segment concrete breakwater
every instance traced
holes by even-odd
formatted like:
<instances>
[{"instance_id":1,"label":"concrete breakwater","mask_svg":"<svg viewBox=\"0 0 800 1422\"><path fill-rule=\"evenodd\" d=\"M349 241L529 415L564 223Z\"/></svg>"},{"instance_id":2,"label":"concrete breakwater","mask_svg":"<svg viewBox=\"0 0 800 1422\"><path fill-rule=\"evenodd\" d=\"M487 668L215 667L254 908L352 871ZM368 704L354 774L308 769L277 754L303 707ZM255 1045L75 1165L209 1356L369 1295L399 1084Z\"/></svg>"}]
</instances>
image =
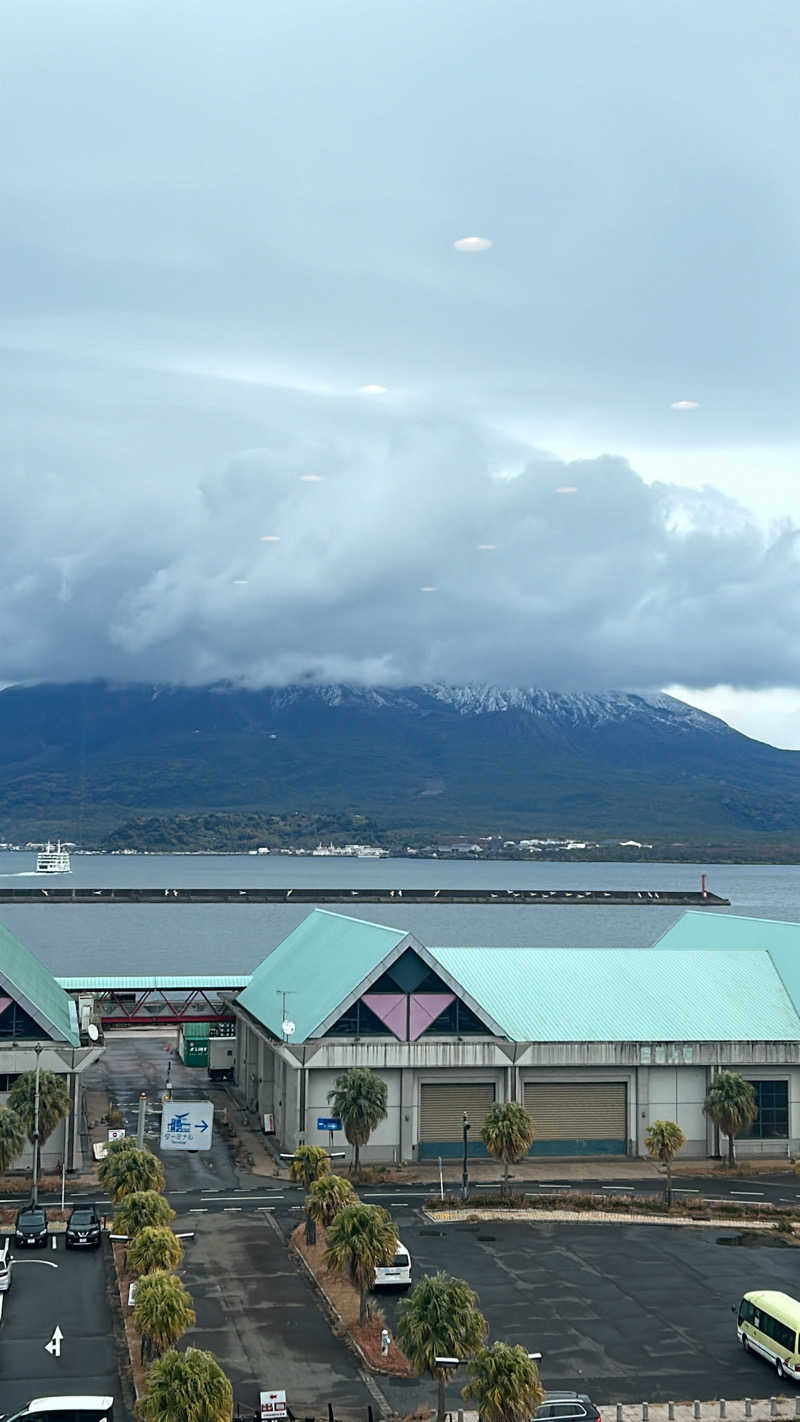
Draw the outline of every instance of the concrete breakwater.
<instances>
[{"instance_id":1,"label":"concrete breakwater","mask_svg":"<svg viewBox=\"0 0 800 1422\"><path fill-rule=\"evenodd\" d=\"M698 908L728 906L731 901L708 891L632 890L575 890L452 888L333 888L329 887L169 888L128 887L114 888L79 887L49 882L35 886L15 887L0 886L0 903L105 904L181 903L192 904L279 904L283 903L348 905L389 903L398 900L412 904L488 904L612 906L681 906Z\"/></svg>"}]
</instances>

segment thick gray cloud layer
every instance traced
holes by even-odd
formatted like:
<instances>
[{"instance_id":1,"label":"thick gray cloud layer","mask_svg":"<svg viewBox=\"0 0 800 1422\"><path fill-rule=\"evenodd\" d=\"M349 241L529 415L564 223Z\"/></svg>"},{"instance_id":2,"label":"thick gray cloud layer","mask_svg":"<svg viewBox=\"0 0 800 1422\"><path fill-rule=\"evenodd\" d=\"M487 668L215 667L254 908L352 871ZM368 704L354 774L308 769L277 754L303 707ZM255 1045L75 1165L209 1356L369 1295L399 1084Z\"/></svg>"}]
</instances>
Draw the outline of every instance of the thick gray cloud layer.
<instances>
[{"instance_id":1,"label":"thick gray cloud layer","mask_svg":"<svg viewBox=\"0 0 800 1422\"><path fill-rule=\"evenodd\" d=\"M151 0L10 0L0 61L5 146L0 325L2 536L0 543L0 678L296 679L461 679L570 685L798 685L796 539L790 527L768 533L723 491L681 488L681 449L745 441L774 445L798 438L797 148L791 115L800 14L793 0L776 0L765 19L745 0L718 4L519 0L391 1L233 0L226 7ZM674 455L674 481L649 485L612 451L649 444ZM539 451L555 428L572 430L601 457L568 465ZM453 252L453 240L475 232L494 241L480 256ZM355 393L372 382L389 387L377 400ZM670 410L679 398L699 401L694 412Z\"/></svg>"}]
</instances>

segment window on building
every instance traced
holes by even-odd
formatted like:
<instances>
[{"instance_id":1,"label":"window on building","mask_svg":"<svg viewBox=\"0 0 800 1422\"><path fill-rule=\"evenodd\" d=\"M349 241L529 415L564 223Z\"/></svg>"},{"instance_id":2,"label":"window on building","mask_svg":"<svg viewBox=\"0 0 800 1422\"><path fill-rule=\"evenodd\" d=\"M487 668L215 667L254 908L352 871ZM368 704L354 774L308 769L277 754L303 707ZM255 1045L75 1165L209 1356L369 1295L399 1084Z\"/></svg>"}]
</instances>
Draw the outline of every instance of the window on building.
<instances>
[{"instance_id":1,"label":"window on building","mask_svg":"<svg viewBox=\"0 0 800 1422\"><path fill-rule=\"evenodd\" d=\"M788 1123L788 1082L784 1080L753 1080L751 1084L754 1090L758 1112L756 1119L748 1127L741 1130L738 1134L739 1139L787 1139L789 1134Z\"/></svg>"}]
</instances>

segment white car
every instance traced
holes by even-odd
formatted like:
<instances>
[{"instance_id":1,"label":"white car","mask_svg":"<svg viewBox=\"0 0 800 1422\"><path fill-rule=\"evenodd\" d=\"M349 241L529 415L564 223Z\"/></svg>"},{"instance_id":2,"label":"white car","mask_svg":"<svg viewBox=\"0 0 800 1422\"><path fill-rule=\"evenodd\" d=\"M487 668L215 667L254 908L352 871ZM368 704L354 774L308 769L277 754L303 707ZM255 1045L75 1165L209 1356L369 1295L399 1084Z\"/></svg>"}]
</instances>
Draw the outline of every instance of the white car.
<instances>
[{"instance_id":1,"label":"white car","mask_svg":"<svg viewBox=\"0 0 800 1422\"><path fill-rule=\"evenodd\" d=\"M0 1422L20 1422L24 1419L40 1419L40 1422L54 1422L63 1414L66 1422L113 1422L113 1398L109 1396L61 1395L34 1399L18 1413L0 1415Z\"/></svg>"},{"instance_id":2,"label":"white car","mask_svg":"<svg viewBox=\"0 0 800 1422\"><path fill-rule=\"evenodd\" d=\"M12 1260L10 1254L10 1239L5 1237L0 1248L0 1293L6 1292L10 1287L12 1276Z\"/></svg>"},{"instance_id":3,"label":"white car","mask_svg":"<svg viewBox=\"0 0 800 1422\"><path fill-rule=\"evenodd\" d=\"M411 1258L409 1252L402 1242L398 1239L396 1243L396 1251L390 1263L386 1266L376 1266L373 1289L385 1287L408 1288L411 1283Z\"/></svg>"}]
</instances>

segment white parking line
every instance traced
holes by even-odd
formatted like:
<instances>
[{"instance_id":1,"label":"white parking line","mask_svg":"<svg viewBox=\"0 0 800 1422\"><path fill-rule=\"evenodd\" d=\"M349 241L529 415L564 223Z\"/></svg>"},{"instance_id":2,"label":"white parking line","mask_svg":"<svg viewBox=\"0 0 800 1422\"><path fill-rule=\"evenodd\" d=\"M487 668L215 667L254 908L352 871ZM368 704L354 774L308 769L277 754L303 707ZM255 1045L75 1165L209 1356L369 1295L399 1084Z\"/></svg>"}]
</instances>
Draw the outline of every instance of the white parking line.
<instances>
[{"instance_id":1,"label":"white parking line","mask_svg":"<svg viewBox=\"0 0 800 1422\"><path fill-rule=\"evenodd\" d=\"M209 1211L205 1208L193 1208L188 1212L197 1214L202 1213L206 1213Z\"/></svg>"},{"instance_id":2,"label":"white parking line","mask_svg":"<svg viewBox=\"0 0 800 1422\"><path fill-rule=\"evenodd\" d=\"M681 1188L674 1187L673 1192L675 1194L679 1194L700 1193L699 1189Z\"/></svg>"},{"instance_id":3,"label":"white parking line","mask_svg":"<svg viewBox=\"0 0 800 1422\"><path fill-rule=\"evenodd\" d=\"M600 1187L604 1190L626 1190L630 1187L623 1185L603 1185Z\"/></svg>"},{"instance_id":4,"label":"white parking line","mask_svg":"<svg viewBox=\"0 0 800 1422\"><path fill-rule=\"evenodd\" d=\"M2 1322L2 1318L3 1310L5 1299L5 1292L0 1295L0 1323Z\"/></svg>"},{"instance_id":5,"label":"white parking line","mask_svg":"<svg viewBox=\"0 0 800 1422\"><path fill-rule=\"evenodd\" d=\"M57 1239L55 1235L53 1235L52 1238L52 1249L55 1251L57 1247Z\"/></svg>"},{"instance_id":6,"label":"white parking line","mask_svg":"<svg viewBox=\"0 0 800 1422\"><path fill-rule=\"evenodd\" d=\"M764 1192L746 1191L735 1191L731 1190L731 1195L742 1196L763 1197Z\"/></svg>"},{"instance_id":7,"label":"white parking line","mask_svg":"<svg viewBox=\"0 0 800 1422\"><path fill-rule=\"evenodd\" d=\"M240 1207L233 1207L227 1206L222 1212L241 1212Z\"/></svg>"},{"instance_id":8,"label":"white parking line","mask_svg":"<svg viewBox=\"0 0 800 1422\"><path fill-rule=\"evenodd\" d=\"M238 1195L227 1195L229 1196L201 1194L201 1198L213 1203L229 1200L235 1200L241 1203L258 1202L264 1199L263 1195L247 1197ZM283 1195L269 1195L269 1199L284 1199Z\"/></svg>"}]
</instances>

